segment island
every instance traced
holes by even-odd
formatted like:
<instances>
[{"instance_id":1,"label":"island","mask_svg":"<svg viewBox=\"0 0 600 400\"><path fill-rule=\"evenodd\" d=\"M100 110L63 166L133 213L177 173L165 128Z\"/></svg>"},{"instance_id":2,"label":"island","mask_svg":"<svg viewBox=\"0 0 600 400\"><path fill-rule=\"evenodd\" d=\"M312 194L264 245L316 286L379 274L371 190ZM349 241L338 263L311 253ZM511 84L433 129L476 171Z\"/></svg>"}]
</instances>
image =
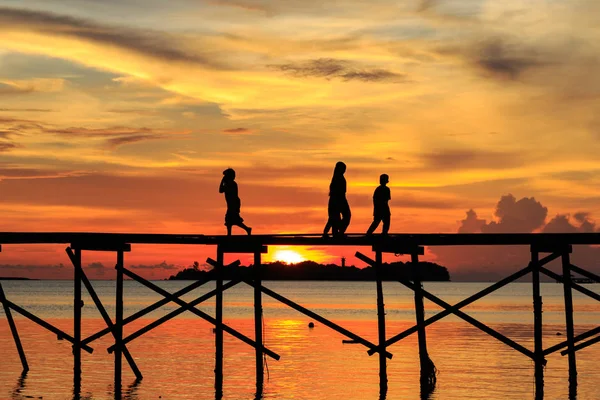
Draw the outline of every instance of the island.
<instances>
[{"instance_id":1,"label":"island","mask_svg":"<svg viewBox=\"0 0 600 400\"><path fill-rule=\"evenodd\" d=\"M267 280L306 281L376 281L375 272L373 267L358 268L354 266L341 266L333 264L322 264L312 261L305 261L293 264L289 264L277 261L263 264L261 270L261 279ZM400 279L412 280L413 274L411 264L402 262L382 263L381 278L385 281L396 281ZM450 281L450 276L447 268L431 262L419 262L418 267L421 281ZM196 261L193 266L185 269L170 277L169 280L203 280L211 270L202 270ZM243 279L251 276L253 266L225 266L223 270L223 279L228 280Z\"/></svg>"}]
</instances>

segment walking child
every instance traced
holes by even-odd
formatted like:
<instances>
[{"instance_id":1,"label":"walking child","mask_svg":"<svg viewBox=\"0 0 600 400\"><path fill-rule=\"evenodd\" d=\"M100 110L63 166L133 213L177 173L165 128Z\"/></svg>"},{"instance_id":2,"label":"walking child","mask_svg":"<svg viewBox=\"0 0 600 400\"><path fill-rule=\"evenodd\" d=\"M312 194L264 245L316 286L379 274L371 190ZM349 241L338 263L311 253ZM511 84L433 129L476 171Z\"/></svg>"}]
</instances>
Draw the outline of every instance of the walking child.
<instances>
[{"instance_id":1,"label":"walking child","mask_svg":"<svg viewBox=\"0 0 600 400\"><path fill-rule=\"evenodd\" d=\"M383 221L382 235L387 235L389 230L391 215L390 208L388 203L391 198L391 193L389 187L386 186L389 181L389 176L383 173L380 177L380 185L375 189L373 197L374 212L373 213L374 219L367 232L367 235L372 235L382 221Z\"/></svg>"},{"instance_id":2,"label":"walking child","mask_svg":"<svg viewBox=\"0 0 600 400\"><path fill-rule=\"evenodd\" d=\"M231 236L232 226L238 226L245 230L249 236L251 233L252 229L244 224L240 215L241 201L238 195L238 187L235 181L235 171L228 167L223 173L223 177L219 189L219 193L224 193L227 205L227 209L225 217L225 225L227 228L227 235Z\"/></svg>"}]
</instances>

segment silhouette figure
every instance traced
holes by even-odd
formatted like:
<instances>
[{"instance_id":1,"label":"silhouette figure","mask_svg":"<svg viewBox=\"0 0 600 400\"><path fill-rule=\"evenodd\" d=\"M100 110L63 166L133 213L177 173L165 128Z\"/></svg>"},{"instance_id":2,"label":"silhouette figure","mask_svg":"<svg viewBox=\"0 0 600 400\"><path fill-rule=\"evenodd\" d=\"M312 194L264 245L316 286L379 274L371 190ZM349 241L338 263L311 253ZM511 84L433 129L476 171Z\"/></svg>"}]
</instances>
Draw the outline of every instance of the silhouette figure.
<instances>
[{"instance_id":1,"label":"silhouette figure","mask_svg":"<svg viewBox=\"0 0 600 400\"><path fill-rule=\"evenodd\" d=\"M382 234L387 236L390 225L391 214L388 202L391 198L391 193L389 187L386 186L389 181L389 176L383 173L380 177L380 185L375 189L373 197L374 213L373 212L374 219L367 232L367 235L371 235L383 220Z\"/></svg>"},{"instance_id":2,"label":"silhouette figure","mask_svg":"<svg viewBox=\"0 0 600 400\"><path fill-rule=\"evenodd\" d=\"M347 186L344 174L346 170L346 165L341 161L336 163L330 185L328 209L328 220L324 230L323 236L327 238L330 228L334 236L343 236L345 233L350 223L351 215L350 207L346 198L346 190Z\"/></svg>"},{"instance_id":3,"label":"silhouette figure","mask_svg":"<svg viewBox=\"0 0 600 400\"><path fill-rule=\"evenodd\" d=\"M244 224L240 215L241 201L238 195L238 187L235 181L235 171L228 167L223 173L223 177L220 184L219 193L224 193L227 205L227 211L225 217L225 225L227 228L227 235L231 236L232 226L238 226L245 230L249 236L251 233L252 229Z\"/></svg>"}]
</instances>

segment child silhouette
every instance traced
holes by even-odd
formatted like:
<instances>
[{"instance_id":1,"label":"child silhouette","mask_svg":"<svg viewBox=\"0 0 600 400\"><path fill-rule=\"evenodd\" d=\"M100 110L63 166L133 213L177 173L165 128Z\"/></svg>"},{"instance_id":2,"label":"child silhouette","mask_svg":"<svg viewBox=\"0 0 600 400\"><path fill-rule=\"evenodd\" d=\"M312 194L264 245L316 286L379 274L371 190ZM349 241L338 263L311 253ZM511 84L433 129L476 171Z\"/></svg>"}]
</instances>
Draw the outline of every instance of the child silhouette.
<instances>
[{"instance_id":1,"label":"child silhouette","mask_svg":"<svg viewBox=\"0 0 600 400\"><path fill-rule=\"evenodd\" d=\"M225 217L225 224L227 228L227 235L231 236L232 226L238 226L245 230L249 236L251 233L252 229L244 224L240 215L241 201L238 195L238 187L235 181L235 171L228 167L223 173L223 177L219 189L219 193L224 193L227 205L227 209Z\"/></svg>"},{"instance_id":2,"label":"child silhouette","mask_svg":"<svg viewBox=\"0 0 600 400\"><path fill-rule=\"evenodd\" d=\"M367 235L371 235L383 220L382 234L387 236L390 225L391 214L388 202L391 198L391 193L389 187L386 186L389 181L389 176L383 173L380 177L380 185L375 189L373 197L374 212L373 213L374 219L367 232Z\"/></svg>"}]
</instances>

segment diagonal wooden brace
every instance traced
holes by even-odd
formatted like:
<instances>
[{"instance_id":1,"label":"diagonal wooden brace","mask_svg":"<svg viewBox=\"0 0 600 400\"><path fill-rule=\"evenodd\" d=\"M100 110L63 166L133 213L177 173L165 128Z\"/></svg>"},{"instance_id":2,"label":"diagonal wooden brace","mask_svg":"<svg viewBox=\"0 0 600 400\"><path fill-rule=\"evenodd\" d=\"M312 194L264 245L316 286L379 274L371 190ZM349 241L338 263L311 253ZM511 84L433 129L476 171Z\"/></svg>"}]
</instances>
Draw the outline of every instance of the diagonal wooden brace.
<instances>
[{"instance_id":1,"label":"diagonal wooden brace","mask_svg":"<svg viewBox=\"0 0 600 400\"><path fill-rule=\"evenodd\" d=\"M359 259L369 265L373 267L377 266L376 265L376 261L361 253L357 251L355 254L355 257Z\"/></svg>"},{"instance_id":2,"label":"diagonal wooden brace","mask_svg":"<svg viewBox=\"0 0 600 400\"><path fill-rule=\"evenodd\" d=\"M278 301L310 317L336 331L371 349L375 349L378 346L355 334L319 315L273 291L261 285L259 290ZM255 283L250 280L244 280L245 283L252 287L255 287ZM386 357L390 359L394 356L390 353L386 351L385 352ZM378 350L374 350L374 352L378 352Z\"/></svg>"},{"instance_id":3,"label":"diagonal wooden brace","mask_svg":"<svg viewBox=\"0 0 600 400\"><path fill-rule=\"evenodd\" d=\"M215 295L217 291L213 291L200 298L188 303L170 293L129 270L123 269L124 274L128 276L168 299L180 305L179 309L175 310L154 322L123 339L123 344L126 344L150 330L161 324L186 311L189 311L215 325L217 321L211 316L195 308L196 305ZM251 346L256 348L256 343L252 340L229 326L223 324L223 330L228 333ZM279 361L280 356L274 352L262 346L262 352ZM231 281L227 288L232 287L240 281ZM114 345L108 348L109 353L113 352L115 347ZM223 289L225 290L225 284Z\"/></svg>"},{"instance_id":4,"label":"diagonal wooden brace","mask_svg":"<svg viewBox=\"0 0 600 400\"><path fill-rule=\"evenodd\" d=\"M474 302L499 289L531 272L532 268L531 263L527 267L492 285L452 306L452 310L458 310ZM386 342L386 346L389 346L418 331L419 326L416 325L390 338ZM452 314L451 309L446 309L425 320L423 326L425 327L444 318ZM378 349L372 349L368 350L368 355L373 355Z\"/></svg>"},{"instance_id":5,"label":"diagonal wooden brace","mask_svg":"<svg viewBox=\"0 0 600 400\"><path fill-rule=\"evenodd\" d=\"M56 334L59 339L64 339L73 344L75 341L74 337L70 336L65 332L55 327L49 323L11 302L10 300L6 299L5 302L11 309L29 319L33 322L39 325L53 333ZM82 343L80 348L91 354L94 350L89 346Z\"/></svg>"},{"instance_id":6,"label":"diagonal wooden brace","mask_svg":"<svg viewBox=\"0 0 600 400\"><path fill-rule=\"evenodd\" d=\"M421 291L424 297L453 314L493 337L504 343L510 347L535 360L536 357L534 353L526 348L479 321L442 300L436 296L421 288ZM417 288L413 284L405 280L399 280L399 282L408 288L414 291Z\"/></svg>"},{"instance_id":7,"label":"diagonal wooden brace","mask_svg":"<svg viewBox=\"0 0 600 400\"><path fill-rule=\"evenodd\" d=\"M98 296L97 295L91 283L82 268L81 275L81 279L107 326L115 337L115 333L113 329L114 325L111 319ZM143 377L128 349L123 345L123 354L135 375L137 379L142 379ZM75 267L77 262L75 255L70 247L65 250L68 256Z\"/></svg>"},{"instance_id":8,"label":"diagonal wooden brace","mask_svg":"<svg viewBox=\"0 0 600 400\"><path fill-rule=\"evenodd\" d=\"M576 290L583 294L584 294L600 302L600 295L576 283L571 281L570 284L571 288ZM546 275L564 284L564 279L562 275L557 274L543 267L540 267L540 271Z\"/></svg>"},{"instance_id":9,"label":"diagonal wooden brace","mask_svg":"<svg viewBox=\"0 0 600 400\"><path fill-rule=\"evenodd\" d=\"M164 305L168 304L170 300L164 298L125 318L123 321L123 326L124 326L158 309ZM194 282L174 293L173 296L180 297L188 293L205 284L211 280L212 275L214 275L214 271L209 271L205 279ZM88 344L98 339L111 332L110 328L106 328L82 340L82 344Z\"/></svg>"}]
</instances>

